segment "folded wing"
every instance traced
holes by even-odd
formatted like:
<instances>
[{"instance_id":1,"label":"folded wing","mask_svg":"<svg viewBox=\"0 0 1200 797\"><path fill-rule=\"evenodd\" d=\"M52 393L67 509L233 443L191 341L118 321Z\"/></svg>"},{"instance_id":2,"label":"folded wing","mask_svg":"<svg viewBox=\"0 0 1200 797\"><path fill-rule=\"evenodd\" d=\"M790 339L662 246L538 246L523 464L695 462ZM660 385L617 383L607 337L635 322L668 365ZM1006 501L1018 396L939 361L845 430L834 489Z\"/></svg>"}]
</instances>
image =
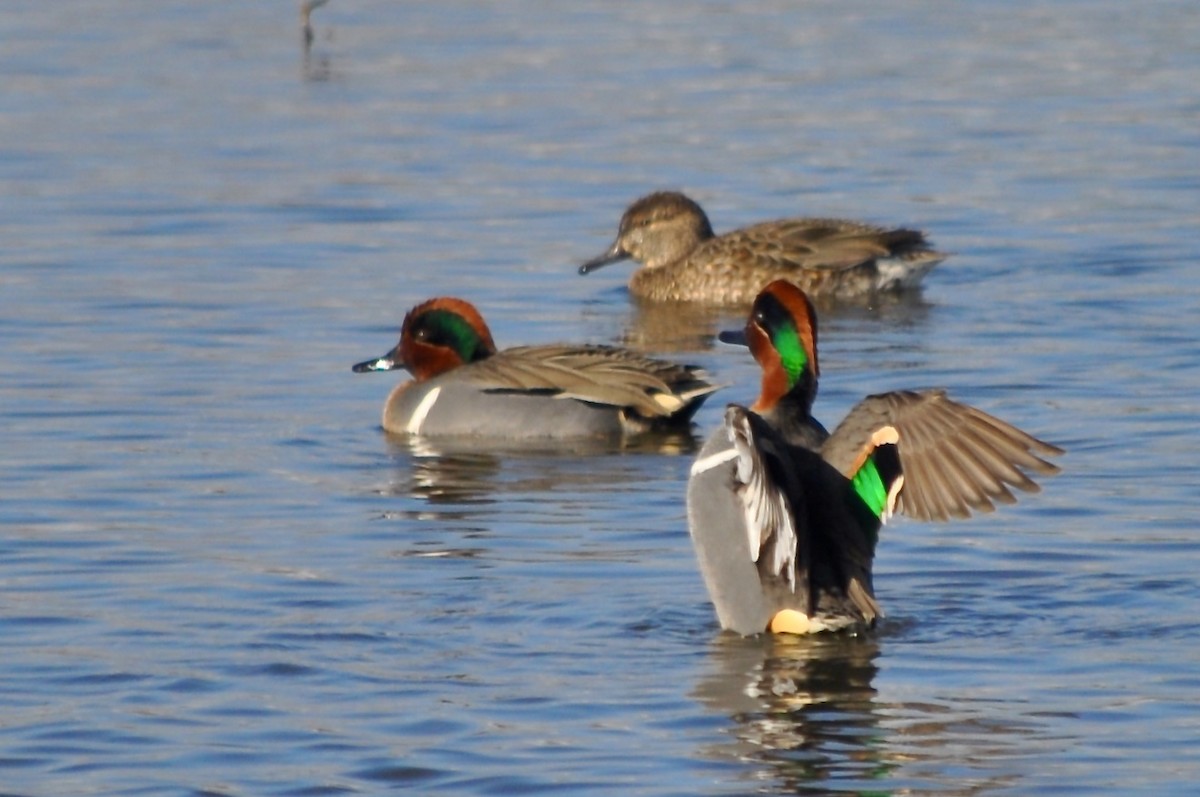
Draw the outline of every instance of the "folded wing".
<instances>
[{"instance_id":1,"label":"folded wing","mask_svg":"<svg viewBox=\"0 0 1200 797\"><path fill-rule=\"evenodd\" d=\"M709 382L701 369L646 357L625 349L605 346L551 346L512 347L470 366L470 378L490 390L539 393L618 407L629 407L646 418L667 417L687 408L694 411L706 396L719 388Z\"/></svg>"}]
</instances>

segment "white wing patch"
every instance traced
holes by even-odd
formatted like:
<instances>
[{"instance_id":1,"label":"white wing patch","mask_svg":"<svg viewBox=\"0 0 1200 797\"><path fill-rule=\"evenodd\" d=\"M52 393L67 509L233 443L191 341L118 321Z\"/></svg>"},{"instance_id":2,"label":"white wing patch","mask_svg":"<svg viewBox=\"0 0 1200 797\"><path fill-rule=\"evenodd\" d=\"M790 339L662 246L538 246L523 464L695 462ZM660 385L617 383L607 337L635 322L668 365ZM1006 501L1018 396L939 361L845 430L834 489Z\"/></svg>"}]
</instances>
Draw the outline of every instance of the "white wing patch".
<instances>
[{"instance_id":1,"label":"white wing patch","mask_svg":"<svg viewBox=\"0 0 1200 797\"><path fill-rule=\"evenodd\" d=\"M888 492L886 500L886 505L881 517L881 523L886 524L889 519L893 516L897 499L904 482L904 477L902 473L895 479L891 488Z\"/></svg>"},{"instance_id":2,"label":"white wing patch","mask_svg":"<svg viewBox=\"0 0 1200 797\"><path fill-rule=\"evenodd\" d=\"M897 445L900 439L899 430L894 426L889 424L878 429L871 435L871 444L873 448L877 449L885 445ZM886 501L880 519L881 524L886 524L893 515L897 499L904 482L903 473L894 480L886 496Z\"/></svg>"},{"instance_id":3,"label":"white wing patch","mask_svg":"<svg viewBox=\"0 0 1200 797\"><path fill-rule=\"evenodd\" d=\"M784 575L791 590L795 590L795 563L797 540L792 509L783 490L772 482L759 450L759 444L744 412L731 409L726 416L726 427L736 456L735 479L737 483L736 491L741 500L751 560L758 563L762 549L769 541L774 540L770 569L774 575Z\"/></svg>"},{"instance_id":4,"label":"white wing patch","mask_svg":"<svg viewBox=\"0 0 1200 797\"><path fill-rule=\"evenodd\" d=\"M421 400L410 417L405 427L405 431L410 434L419 434L422 426L440 395L442 389L440 386L432 389Z\"/></svg>"},{"instance_id":5,"label":"white wing patch","mask_svg":"<svg viewBox=\"0 0 1200 797\"><path fill-rule=\"evenodd\" d=\"M692 464L690 471L692 477L696 476L735 458L739 456L737 450L732 448L697 460Z\"/></svg>"}]
</instances>

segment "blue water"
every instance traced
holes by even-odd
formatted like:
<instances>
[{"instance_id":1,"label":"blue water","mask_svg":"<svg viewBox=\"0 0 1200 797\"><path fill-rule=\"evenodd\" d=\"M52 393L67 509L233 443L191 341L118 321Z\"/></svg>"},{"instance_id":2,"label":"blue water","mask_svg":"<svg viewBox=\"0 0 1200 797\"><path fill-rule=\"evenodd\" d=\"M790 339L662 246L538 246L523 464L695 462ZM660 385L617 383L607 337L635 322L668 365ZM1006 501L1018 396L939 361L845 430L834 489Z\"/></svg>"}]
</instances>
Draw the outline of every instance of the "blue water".
<instances>
[{"instance_id":1,"label":"blue water","mask_svg":"<svg viewBox=\"0 0 1200 797\"><path fill-rule=\"evenodd\" d=\"M1192 794L1200 774L1200 636L1194 442L1200 419L1200 244L1200 7L1188 2L901 2L874 9L837 3L420 4L335 0L314 14L315 42L305 54L294 3L46 3L9 2L0 20L0 790L6 794L321 795L393 790L464 794ZM664 315L630 303L620 265L583 278L573 266L607 246L626 203L653 188L684 188L706 207L718 231L782 215L821 214L917 226L952 255L914 296L822 315L820 417L831 424L864 393L933 384L1069 449L1062 474L997 514L936 526L897 519L884 530L875 585L888 617L873 635L799 641L733 639L719 632L690 551L682 503L692 439L647 448L500 452L412 446L387 439L377 423L392 377L351 375L349 365L390 348L405 309L432 294L457 293L479 305L501 345L565 340L625 343L702 364L729 386L697 415L696 439L715 425L725 402L752 398L758 379L746 353L711 341L737 317Z\"/></svg>"}]
</instances>

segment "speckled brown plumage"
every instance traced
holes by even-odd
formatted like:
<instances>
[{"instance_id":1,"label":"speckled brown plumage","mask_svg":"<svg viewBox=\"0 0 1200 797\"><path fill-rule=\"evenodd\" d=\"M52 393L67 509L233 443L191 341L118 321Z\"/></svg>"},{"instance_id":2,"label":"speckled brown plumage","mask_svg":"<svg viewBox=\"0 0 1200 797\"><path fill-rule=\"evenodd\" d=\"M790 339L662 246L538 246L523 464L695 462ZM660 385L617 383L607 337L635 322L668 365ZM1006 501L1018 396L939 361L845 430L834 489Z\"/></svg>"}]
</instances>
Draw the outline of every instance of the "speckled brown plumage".
<instances>
[{"instance_id":1,"label":"speckled brown plumage","mask_svg":"<svg viewBox=\"0 0 1200 797\"><path fill-rule=\"evenodd\" d=\"M726 305L747 305L773 279L788 279L813 297L851 299L915 286L928 271L946 256L930 248L922 232L906 229L891 229L843 219L804 218L769 221L716 236L701 206L679 192L657 192L637 200L624 213L615 242L604 254L580 266L581 274L629 257L642 265L628 281L633 295L654 301L679 301Z\"/></svg>"}]
</instances>

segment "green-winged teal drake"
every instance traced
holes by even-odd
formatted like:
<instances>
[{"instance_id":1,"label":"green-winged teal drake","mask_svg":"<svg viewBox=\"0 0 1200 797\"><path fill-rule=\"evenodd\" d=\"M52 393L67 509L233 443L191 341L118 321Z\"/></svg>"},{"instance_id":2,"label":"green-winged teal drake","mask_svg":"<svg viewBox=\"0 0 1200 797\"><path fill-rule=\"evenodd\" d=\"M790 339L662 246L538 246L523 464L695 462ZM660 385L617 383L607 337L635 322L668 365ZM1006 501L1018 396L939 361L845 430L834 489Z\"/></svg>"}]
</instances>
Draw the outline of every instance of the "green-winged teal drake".
<instances>
[{"instance_id":1,"label":"green-winged teal drake","mask_svg":"<svg viewBox=\"0 0 1200 797\"><path fill-rule=\"evenodd\" d=\"M608 251L578 267L582 275L619 260L632 259L641 265L628 282L632 295L655 301L679 301L726 305L749 305L764 286L775 279L791 280L815 298L853 299L912 287L946 255L932 250L921 232L907 229L889 229L841 219L800 218L769 221L716 236L704 211L696 202L679 192L656 192L635 201L623 214L616 239Z\"/></svg>"},{"instance_id":2,"label":"green-winged teal drake","mask_svg":"<svg viewBox=\"0 0 1200 797\"><path fill-rule=\"evenodd\" d=\"M646 357L627 349L600 345L548 345L515 347L498 352L486 323L473 305L458 298L440 297L419 304L405 316L398 345L382 357L353 365L353 372L385 371L403 367L415 378L394 388L383 408L382 425L388 432L440 436L471 436L510 439L588 437L607 437L686 425L707 396L717 389L699 368Z\"/></svg>"},{"instance_id":3,"label":"green-winged teal drake","mask_svg":"<svg viewBox=\"0 0 1200 797\"><path fill-rule=\"evenodd\" d=\"M1063 451L977 409L951 400L943 390L897 391L868 396L854 407L831 435L810 415L819 376L816 314L808 297L796 286L780 280L767 286L755 301L743 333L721 333L722 341L747 344L763 371L760 396L750 408L729 404L721 427L707 440L691 469L687 493L689 527L701 571L722 627L746 635L769 631L800 633L872 625L881 612L873 593L872 565L879 529L895 511L920 520L947 520L994 509L993 502L1013 503L1012 486L1031 493L1040 489L1023 471L1052 475L1060 469L1043 458Z\"/></svg>"}]
</instances>

